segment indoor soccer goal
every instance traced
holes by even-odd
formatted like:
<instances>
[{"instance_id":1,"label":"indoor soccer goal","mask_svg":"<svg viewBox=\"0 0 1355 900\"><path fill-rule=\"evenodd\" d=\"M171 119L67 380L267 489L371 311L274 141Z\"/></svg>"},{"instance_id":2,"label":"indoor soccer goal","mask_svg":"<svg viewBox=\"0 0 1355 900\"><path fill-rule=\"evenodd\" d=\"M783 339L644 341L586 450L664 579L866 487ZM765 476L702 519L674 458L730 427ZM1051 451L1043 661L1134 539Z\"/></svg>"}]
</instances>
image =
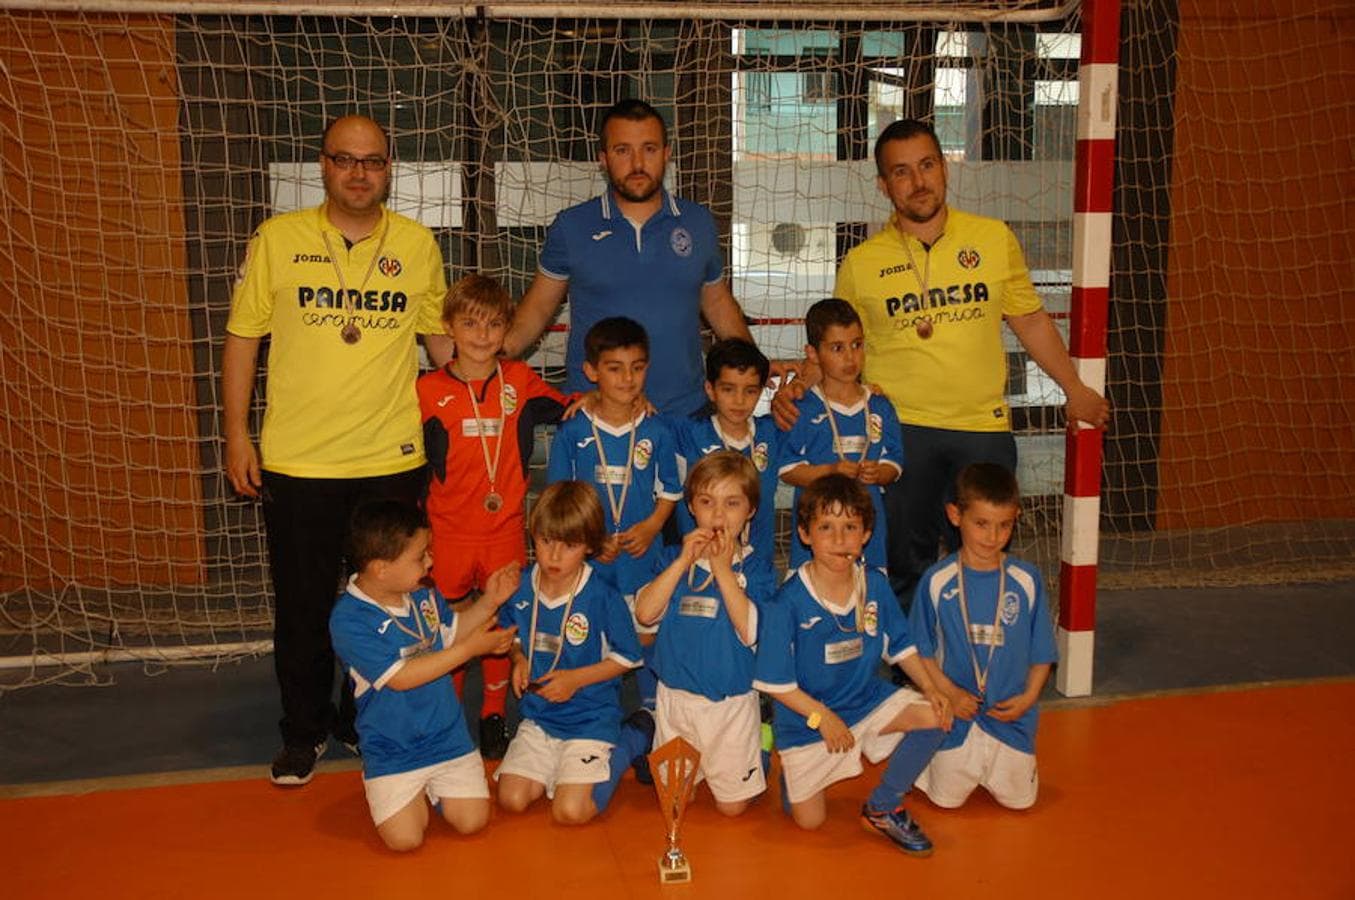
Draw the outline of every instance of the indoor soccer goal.
<instances>
[{"instance_id":1,"label":"indoor soccer goal","mask_svg":"<svg viewBox=\"0 0 1355 900\"><path fill-rule=\"evenodd\" d=\"M0 2L0 272L8 333L0 342L5 437L0 444L0 690L47 681L94 682L94 663L116 658L213 663L269 650L271 598L259 507L233 496L221 470L220 355L233 283L253 228L269 215L318 203L320 131L337 114L364 112L388 127L396 158L390 204L437 234L451 278L476 270L498 277L519 297L532 276L546 227L561 209L601 192L594 131L599 113L621 97L646 98L666 116L674 145L667 186L712 208L727 242L727 273L761 347L774 359L800 356L804 308L830 293L840 257L886 221L890 206L875 188L871 146L880 128L903 116L933 121L948 160L953 205L1008 221L1021 241L1038 290L1066 335L1073 308L1080 119L1114 117L1114 224L1104 236L1110 280L1104 372L1115 420L1106 438L1100 502L1100 584L1118 587L1226 584L1355 576L1355 458L1350 390L1355 330L1339 302L1350 275L1350 52L1328 20L1341 5L1295 2L1295 15L1262 21L1232 10L1213 28L1183 25L1200 3L1126 0L1119 17L1119 94L1084 96L1083 5L1026 0L974 3L897 0L453 4L419 3ZM1065 506L1063 397L1008 334L1008 378L1027 504L1016 548L1057 581ZM560 368L568 308L532 356L549 374ZM1311 187L1299 212L1289 213L1293 193Z\"/></svg>"}]
</instances>

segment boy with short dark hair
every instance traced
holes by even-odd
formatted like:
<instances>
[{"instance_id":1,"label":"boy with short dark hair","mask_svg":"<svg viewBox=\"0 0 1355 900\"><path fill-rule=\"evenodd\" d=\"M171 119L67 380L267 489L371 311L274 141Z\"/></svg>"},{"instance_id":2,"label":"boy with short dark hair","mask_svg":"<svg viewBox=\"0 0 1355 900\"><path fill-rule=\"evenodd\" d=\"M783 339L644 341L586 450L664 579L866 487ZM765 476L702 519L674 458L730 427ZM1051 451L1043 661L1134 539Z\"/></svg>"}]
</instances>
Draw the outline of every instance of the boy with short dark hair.
<instances>
[{"instance_id":1,"label":"boy with short dark hair","mask_svg":"<svg viewBox=\"0 0 1355 900\"><path fill-rule=\"evenodd\" d=\"M644 625L658 626L654 667L659 677L655 743L660 746L674 737L684 738L702 754L698 778L705 778L720 813L739 815L766 786L761 761L759 700L752 686L759 606L774 595L778 583L770 561L743 541L744 528L759 506L760 476L752 462L735 450L718 450L697 461L688 478L684 496L696 523L679 547L664 547L664 568L637 594L636 617Z\"/></svg>"},{"instance_id":2,"label":"boy with short dark hair","mask_svg":"<svg viewBox=\"0 0 1355 900\"><path fill-rule=\"evenodd\" d=\"M563 824L584 824L605 809L626 768L644 760L653 737L652 720L621 723L620 675L640 662L641 654L629 612L615 587L586 561L600 550L606 538L603 511L592 486L578 481L563 481L548 485L534 505L528 522L537 558L511 600L500 609L500 624L516 628L519 639L514 645L512 681L523 719L496 776L501 807L520 813L543 795L550 797L553 819Z\"/></svg>"},{"instance_id":3,"label":"boy with short dark hair","mask_svg":"<svg viewBox=\"0 0 1355 900\"><path fill-rule=\"evenodd\" d=\"M874 512L875 528L864 550L866 564L882 570L887 564L883 493L884 486L896 480L902 472L902 436L896 413L886 398L873 394L859 382L864 360L864 339L859 314L845 301L833 297L814 303L805 318L807 336L806 357L821 368L823 379L797 402L799 416L785 439L780 478L796 488L796 507L803 489L823 475L834 473L851 477L866 487ZM808 545L792 536L789 561L793 569L809 559Z\"/></svg>"},{"instance_id":4,"label":"boy with short dark hair","mask_svg":"<svg viewBox=\"0 0 1355 900\"><path fill-rule=\"evenodd\" d=\"M932 843L902 806L902 800L950 727L951 713L947 699L935 688L911 641L907 623L882 571L857 563L875 521L875 508L865 489L856 479L836 473L821 477L804 490L797 505L797 532L812 553L763 610L754 686L775 699L774 731L783 771L783 801L795 822L803 828L818 828L827 817L826 790L833 783L860 775L863 755L875 762L888 758L881 780L862 808L863 821L912 855L930 855ZM902 669L918 688L897 688L877 674L881 659Z\"/></svg>"},{"instance_id":5,"label":"boy with short dark hair","mask_svg":"<svg viewBox=\"0 0 1355 900\"><path fill-rule=\"evenodd\" d=\"M430 569L430 534L426 518L417 507L392 499L360 505L353 515L348 542L348 560L357 571L336 603L329 625L334 648L354 682L365 794L379 836L392 850L412 850L421 845L429 817L425 794L460 834L482 829L489 818L489 796L481 755L470 742L461 707L445 675L475 656L507 652L515 631L490 631L496 610L517 586L518 568L511 564L489 575L482 598L459 613L452 613L437 590L420 586Z\"/></svg>"},{"instance_id":6,"label":"boy with short dark hair","mask_svg":"<svg viewBox=\"0 0 1355 900\"><path fill-rule=\"evenodd\" d=\"M1004 553L1020 512L1019 488L1014 473L994 463L975 463L961 470L955 482L956 502L946 504L946 514L962 535L960 550L930 567L918 583L910 617L919 652L930 676L955 709L956 725L916 784L939 806L952 808L962 805L976 786L984 786L1001 805L1014 809L1030 808L1038 795L1038 776L1034 751L1039 695L1058 656L1043 581L1037 567Z\"/></svg>"},{"instance_id":7,"label":"boy with short dark hair","mask_svg":"<svg viewBox=\"0 0 1355 900\"><path fill-rule=\"evenodd\" d=\"M475 273L459 279L445 294L441 320L455 347L455 358L446 365L419 378L417 386L430 473L427 507L434 538L433 577L440 591L455 604L475 589L483 589L487 575L507 564L525 565L524 514L528 463L532 452L535 425L558 423L567 401L524 362L499 358L504 336L515 314L512 298L495 280ZM482 659L483 697L480 711L479 746L486 759L501 759L508 743L504 713L510 662L501 656ZM460 694L463 672L456 672L456 686Z\"/></svg>"},{"instance_id":8,"label":"boy with short dark hair","mask_svg":"<svg viewBox=\"0 0 1355 900\"><path fill-rule=\"evenodd\" d=\"M595 567L616 584L632 611L637 590L651 578L661 547L655 540L681 496L674 437L664 421L645 412L641 406L649 359L649 338L638 323L622 316L599 320L585 336L585 375L598 386L596 402L560 425L552 445L547 473L549 481L577 480L592 484L602 502L608 536L596 558ZM653 629L640 629L646 656L646 667L636 674L643 707L653 711L656 683L650 664Z\"/></svg>"},{"instance_id":9,"label":"boy with short dark hair","mask_svg":"<svg viewBox=\"0 0 1355 900\"><path fill-rule=\"evenodd\" d=\"M761 500L749 525L747 542L760 557L770 562L774 561L775 493L778 481L779 451L783 436L769 416L753 416L770 373L770 361L751 342L734 338L716 342L707 353L705 392L713 408L712 414L682 421L678 436L678 472L685 482L687 473L704 456L722 450L738 451L751 461L759 475ZM677 514L679 528L684 535L695 526L691 512L683 505L678 505Z\"/></svg>"}]
</instances>

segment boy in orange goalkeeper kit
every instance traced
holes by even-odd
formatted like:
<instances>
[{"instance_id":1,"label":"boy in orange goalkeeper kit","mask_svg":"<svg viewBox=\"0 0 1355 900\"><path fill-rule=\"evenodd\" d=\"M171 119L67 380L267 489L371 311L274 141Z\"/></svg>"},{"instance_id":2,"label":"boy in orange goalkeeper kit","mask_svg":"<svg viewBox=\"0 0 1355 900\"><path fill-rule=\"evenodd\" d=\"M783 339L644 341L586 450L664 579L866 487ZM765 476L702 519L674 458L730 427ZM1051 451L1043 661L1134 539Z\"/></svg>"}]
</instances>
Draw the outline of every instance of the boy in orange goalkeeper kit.
<instances>
[{"instance_id":1,"label":"boy in orange goalkeeper kit","mask_svg":"<svg viewBox=\"0 0 1355 900\"><path fill-rule=\"evenodd\" d=\"M568 402L523 361L500 359L503 337L513 317L513 299L499 284L484 275L469 275L455 283L445 296L441 319L456 348L453 362L420 378L417 385L430 473L427 509L433 533L433 577L438 589L454 603L476 589L483 590L488 575L509 562L526 565L524 506L535 425L557 422ZM511 664L506 657L485 657L481 660L484 690L480 716L479 747L485 759L501 759L508 743L504 712Z\"/></svg>"}]
</instances>

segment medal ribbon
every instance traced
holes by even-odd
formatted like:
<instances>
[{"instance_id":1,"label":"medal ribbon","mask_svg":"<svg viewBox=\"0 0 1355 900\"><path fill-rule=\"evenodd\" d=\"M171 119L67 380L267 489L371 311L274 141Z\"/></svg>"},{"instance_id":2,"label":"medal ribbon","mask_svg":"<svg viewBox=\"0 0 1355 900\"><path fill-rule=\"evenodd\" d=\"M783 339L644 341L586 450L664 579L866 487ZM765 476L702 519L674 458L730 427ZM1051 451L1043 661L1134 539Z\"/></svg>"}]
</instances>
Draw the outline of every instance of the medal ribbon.
<instances>
[{"instance_id":1,"label":"medal ribbon","mask_svg":"<svg viewBox=\"0 0 1355 900\"><path fill-rule=\"evenodd\" d=\"M355 309L355 301L349 293L344 275L331 244L329 234L321 227L321 232L329 258L343 293L345 313L350 317L350 322ZM366 272L358 289L359 295L363 292L374 271L389 230L389 219L383 215L384 222L381 235Z\"/></svg>"},{"instance_id":2,"label":"medal ribbon","mask_svg":"<svg viewBox=\"0 0 1355 900\"><path fill-rule=\"evenodd\" d=\"M490 486L490 494L496 493L496 475L500 460L503 443L503 431L506 419L504 385L500 362L495 363L495 376L498 380L500 396L500 411L497 421L497 438L494 456L491 462L487 439L483 432L485 420L481 416L473 385L457 372L453 373L466 387L469 394L474 416L477 423L477 434L481 446Z\"/></svg>"},{"instance_id":3,"label":"medal ribbon","mask_svg":"<svg viewBox=\"0 0 1355 900\"><path fill-rule=\"evenodd\" d=\"M559 664L565 638L564 634L575 598L583 580L584 569L581 567L571 590L562 615L555 654L550 666L543 675L553 672ZM529 641L527 655L529 664L527 681L532 682L532 670L536 648L538 613L540 602L539 592L534 586L532 611L529 628ZM534 572L539 585L540 569Z\"/></svg>"},{"instance_id":4,"label":"medal ribbon","mask_svg":"<svg viewBox=\"0 0 1355 900\"><path fill-rule=\"evenodd\" d=\"M909 235L902 233L902 240L910 265L913 275L919 286L921 294L920 301L920 307L926 304L928 297L930 262L930 249L926 254L926 264L925 269L920 275L909 242ZM939 242L940 236L936 238Z\"/></svg>"},{"instance_id":5,"label":"medal ribbon","mask_svg":"<svg viewBox=\"0 0 1355 900\"><path fill-rule=\"evenodd\" d=\"M744 450L732 446L729 439L721 430L717 416L712 416L710 420L713 430L721 442L723 449L741 453L751 461L756 437L755 429L750 422L749 426L748 445ZM695 563L689 568L688 579L689 588L699 591L706 588L714 577L713 571L700 586L693 585L696 567ZM741 564L743 558L742 554L745 547L745 540L751 528L751 518L745 524L739 535L740 546L737 561Z\"/></svg>"},{"instance_id":6,"label":"medal ribbon","mask_svg":"<svg viewBox=\"0 0 1355 900\"><path fill-rule=\"evenodd\" d=\"M957 579L961 614L965 632L966 644L969 654L978 691L981 696L985 693L987 680L993 658L999 648L990 645L987 663L980 669L970 629L971 627L964 581L964 562L957 558L958 566ZM1005 592L1005 553L1000 556L998 589L992 633L996 633L1001 624L1001 616Z\"/></svg>"},{"instance_id":7,"label":"medal ribbon","mask_svg":"<svg viewBox=\"0 0 1355 900\"><path fill-rule=\"evenodd\" d=\"M713 429L720 440L724 450L733 450L742 453L746 456L751 456L755 436L754 429L751 423L749 425L749 432L747 452L745 453L743 449L732 446L731 441L722 431L719 424L718 417L712 415L711 422Z\"/></svg>"},{"instance_id":8,"label":"medal ribbon","mask_svg":"<svg viewBox=\"0 0 1355 900\"><path fill-rule=\"evenodd\" d=\"M808 570L810 585L812 589L811 594L820 607L829 613L838 630L845 633L854 633L861 634L864 630L864 612L866 591L864 565L858 562L854 565L853 588L852 592L854 627L850 629L843 627L836 612L827 606L827 602L819 596L820 592L814 580L812 567Z\"/></svg>"},{"instance_id":9,"label":"medal ribbon","mask_svg":"<svg viewBox=\"0 0 1355 900\"><path fill-rule=\"evenodd\" d=\"M421 611L407 594L406 601L410 609L418 631L411 629L402 623L399 615L391 614L391 620L401 631L417 640L421 648L431 647L432 637L424 633L422 625L422 618Z\"/></svg>"},{"instance_id":10,"label":"medal ribbon","mask_svg":"<svg viewBox=\"0 0 1355 900\"><path fill-rule=\"evenodd\" d=\"M603 485L612 514L615 534L621 532L621 515L631 482L635 446L639 420L631 420L625 471L619 501L614 495L612 489L610 471L602 441L596 422L590 414L588 417L599 459L605 474Z\"/></svg>"},{"instance_id":11,"label":"medal ribbon","mask_svg":"<svg viewBox=\"0 0 1355 900\"><path fill-rule=\"evenodd\" d=\"M845 454L841 450L841 440L831 403L827 397L816 386L815 390L823 401L827 415L827 419L832 434L834 451L840 460L847 461ZM866 460L871 442L869 431L869 411L868 404L862 408L865 427L865 445L857 462L861 462ZM864 386L861 390L866 393Z\"/></svg>"},{"instance_id":12,"label":"medal ribbon","mask_svg":"<svg viewBox=\"0 0 1355 900\"><path fill-rule=\"evenodd\" d=\"M692 563L687 574L688 589L698 592L705 590L714 580L713 564L709 558L706 559L708 573L706 578L698 585L694 583L699 560ZM745 554L745 546L740 539L739 547L731 567L736 575L741 571Z\"/></svg>"}]
</instances>

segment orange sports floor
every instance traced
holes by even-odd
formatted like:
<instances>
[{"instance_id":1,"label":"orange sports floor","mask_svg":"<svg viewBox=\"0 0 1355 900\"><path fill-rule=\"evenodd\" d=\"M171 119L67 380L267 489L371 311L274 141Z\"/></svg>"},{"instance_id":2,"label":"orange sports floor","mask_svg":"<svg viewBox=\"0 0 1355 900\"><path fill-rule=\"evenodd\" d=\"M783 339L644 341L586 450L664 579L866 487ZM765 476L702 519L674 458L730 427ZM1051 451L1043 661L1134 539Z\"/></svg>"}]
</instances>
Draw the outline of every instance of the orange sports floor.
<instances>
[{"instance_id":1,"label":"orange sports floor","mask_svg":"<svg viewBox=\"0 0 1355 900\"><path fill-rule=\"evenodd\" d=\"M931 859L912 860L860 827L855 813L875 774L838 786L831 794L832 821L818 834L801 833L781 815L774 791L742 819L723 820L702 791L688 814L683 843L695 871L692 885L659 887L654 874L664 830L653 794L627 777L607 814L578 830L553 826L543 809L516 818L498 813L485 833L463 840L436 822L422 850L404 858L381 849L370 825L356 770L322 774L302 790L274 789L259 772L234 770L239 779L126 789L81 784L84 793L0 799L0 898L423 898L799 897L962 898L1355 898L1355 680L1170 695L1046 709L1038 744L1043 793L1034 811L1005 812L979 791L963 810L947 812L918 799L910 801L938 848Z\"/></svg>"}]
</instances>

